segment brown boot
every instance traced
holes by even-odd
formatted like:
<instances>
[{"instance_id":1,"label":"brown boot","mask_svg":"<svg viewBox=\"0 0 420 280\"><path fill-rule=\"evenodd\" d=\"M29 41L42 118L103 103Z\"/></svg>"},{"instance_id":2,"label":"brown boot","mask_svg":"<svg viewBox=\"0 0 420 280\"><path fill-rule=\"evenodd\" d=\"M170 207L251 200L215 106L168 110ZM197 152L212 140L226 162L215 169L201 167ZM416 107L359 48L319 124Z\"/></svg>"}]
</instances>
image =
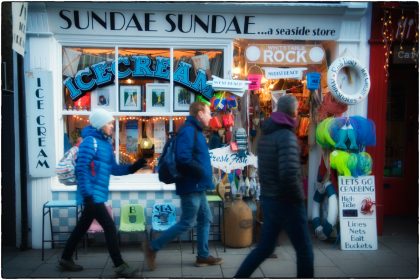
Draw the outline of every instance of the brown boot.
<instances>
[{"instance_id":1,"label":"brown boot","mask_svg":"<svg viewBox=\"0 0 420 280\"><path fill-rule=\"evenodd\" d=\"M207 258L203 258L197 257L196 259L195 266L200 267L208 266L213 265L218 265L223 263L223 259L221 258L216 258L212 256L208 256Z\"/></svg>"},{"instance_id":2,"label":"brown boot","mask_svg":"<svg viewBox=\"0 0 420 280\"><path fill-rule=\"evenodd\" d=\"M148 268L151 271L155 270L156 266L155 267L156 252L151 249L149 242L146 237L146 239L143 243L143 250L145 258L145 261Z\"/></svg>"},{"instance_id":3,"label":"brown boot","mask_svg":"<svg viewBox=\"0 0 420 280\"><path fill-rule=\"evenodd\" d=\"M63 270L64 271L79 271L83 270L83 268L82 266L75 263L74 262L72 259L68 260L62 258L61 260L60 258L58 265L59 269Z\"/></svg>"}]
</instances>

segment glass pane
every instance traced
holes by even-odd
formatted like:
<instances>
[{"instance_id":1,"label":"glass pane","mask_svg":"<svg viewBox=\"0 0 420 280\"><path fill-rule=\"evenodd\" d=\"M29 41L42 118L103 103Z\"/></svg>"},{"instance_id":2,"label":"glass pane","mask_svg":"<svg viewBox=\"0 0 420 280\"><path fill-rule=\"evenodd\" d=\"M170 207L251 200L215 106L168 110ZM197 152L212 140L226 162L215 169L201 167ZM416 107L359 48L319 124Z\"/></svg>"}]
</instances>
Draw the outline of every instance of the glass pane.
<instances>
[{"instance_id":1,"label":"glass pane","mask_svg":"<svg viewBox=\"0 0 420 280\"><path fill-rule=\"evenodd\" d=\"M403 176L405 147L406 139L406 126L404 122L405 118L405 108L406 88L402 86L392 86L388 92L387 113L387 125L386 138L385 157L384 176L393 177L399 177Z\"/></svg>"},{"instance_id":2,"label":"glass pane","mask_svg":"<svg viewBox=\"0 0 420 280\"><path fill-rule=\"evenodd\" d=\"M72 115L70 116L64 116L64 124L65 122L64 131L64 153L74 145L79 144L82 140L81 133L84 128L90 124L89 120L89 116ZM115 130L111 138L113 145L115 149Z\"/></svg>"},{"instance_id":3,"label":"glass pane","mask_svg":"<svg viewBox=\"0 0 420 280\"><path fill-rule=\"evenodd\" d=\"M157 164L157 159L162 152L164 146L169 135L169 124L170 118L161 116L155 117L143 117L123 116L119 118L119 130L118 134L119 138L119 163L132 163L137 159L143 157L149 161L152 161L154 166ZM179 127L185 122L185 117L173 117L174 131L178 131ZM152 173L155 171L149 168L150 169L143 169L138 171L138 173Z\"/></svg>"},{"instance_id":4,"label":"glass pane","mask_svg":"<svg viewBox=\"0 0 420 280\"><path fill-rule=\"evenodd\" d=\"M205 70L208 80L211 80L211 76L214 75L219 77L223 77L223 61L224 59L223 54L223 50L213 49L179 49L174 51L174 69L177 69L181 61L185 62L191 65L189 76L190 77L190 81L194 82L196 78L197 72L200 69Z\"/></svg>"},{"instance_id":5,"label":"glass pane","mask_svg":"<svg viewBox=\"0 0 420 280\"><path fill-rule=\"evenodd\" d=\"M92 69L92 65L105 62L104 68L110 68L115 58L115 48L90 48L64 47L62 54L63 95L63 110L69 110L88 111L100 107L110 111L116 111L116 100L113 74L111 77L111 82L104 84L112 84L110 85L96 87L97 78L95 73ZM81 90L83 96L74 102L70 96L70 89ZM86 70L82 76L79 72L80 81L75 77L77 72L81 70ZM80 83L82 84L87 88L94 88L88 91L81 89Z\"/></svg>"},{"instance_id":6,"label":"glass pane","mask_svg":"<svg viewBox=\"0 0 420 280\"><path fill-rule=\"evenodd\" d=\"M169 88L170 68L169 64L170 58L170 49L147 49L119 48L119 64L118 64L120 88L119 89L119 112L138 112L165 113L170 112Z\"/></svg>"}]
</instances>

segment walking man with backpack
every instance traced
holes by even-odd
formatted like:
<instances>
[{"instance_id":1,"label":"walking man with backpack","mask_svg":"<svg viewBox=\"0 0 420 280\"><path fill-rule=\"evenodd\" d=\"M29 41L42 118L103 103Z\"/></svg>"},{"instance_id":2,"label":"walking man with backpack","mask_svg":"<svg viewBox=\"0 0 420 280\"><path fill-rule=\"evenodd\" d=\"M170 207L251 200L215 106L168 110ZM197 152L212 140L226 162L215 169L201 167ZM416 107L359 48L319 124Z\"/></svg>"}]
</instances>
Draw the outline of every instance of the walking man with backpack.
<instances>
[{"instance_id":1,"label":"walking man with backpack","mask_svg":"<svg viewBox=\"0 0 420 280\"><path fill-rule=\"evenodd\" d=\"M168 243L183 233L189 231L197 221L197 255L195 265L200 266L218 265L223 263L223 259L214 257L209 254L208 242L210 226L212 220L212 216L206 196L206 191L214 188L212 181L212 170L210 161L209 150L204 136L202 132L204 127L207 127L211 118L209 105L199 102L193 102L190 107L190 114L187 118L183 127L179 129L175 142L175 157L177 169L182 176L175 178L176 190L176 194L180 196L182 211L180 221L165 231L156 240L147 241L143 243L146 264L150 270L155 270L155 260L157 252L161 249Z\"/></svg>"},{"instance_id":2,"label":"walking man with backpack","mask_svg":"<svg viewBox=\"0 0 420 280\"><path fill-rule=\"evenodd\" d=\"M85 234L94 219L97 220L104 230L108 250L115 267L115 273L120 277L132 277L139 269L131 267L123 261L118 244L116 228L113 220L106 209L105 203L108 199L110 175L118 176L130 174L134 173L145 165L146 161L142 159L137 160L133 165L117 165L112 145L112 134L114 127L114 120L111 114L102 108L92 112L89 119L91 124L84 128L82 132L83 140L79 147L76 163L75 171L77 179L77 201L84 206L81 217L66 243L61 259L59 261L59 268L66 271L79 271L84 270L82 266L77 264L72 260L72 256L78 243Z\"/></svg>"}]
</instances>

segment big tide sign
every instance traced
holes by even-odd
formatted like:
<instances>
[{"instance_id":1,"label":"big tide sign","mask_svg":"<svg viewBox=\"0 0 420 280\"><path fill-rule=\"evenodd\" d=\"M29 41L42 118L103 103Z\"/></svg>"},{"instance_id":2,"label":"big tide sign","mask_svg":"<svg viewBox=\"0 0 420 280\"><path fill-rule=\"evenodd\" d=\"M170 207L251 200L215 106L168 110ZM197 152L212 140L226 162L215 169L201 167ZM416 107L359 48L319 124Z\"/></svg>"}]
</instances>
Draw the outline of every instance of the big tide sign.
<instances>
[{"instance_id":1,"label":"big tide sign","mask_svg":"<svg viewBox=\"0 0 420 280\"><path fill-rule=\"evenodd\" d=\"M339 176L339 207L341 247L342 250L377 250L377 233L376 218L375 195L375 183L374 176L363 176L357 177Z\"/></svg>"}]
</instances>

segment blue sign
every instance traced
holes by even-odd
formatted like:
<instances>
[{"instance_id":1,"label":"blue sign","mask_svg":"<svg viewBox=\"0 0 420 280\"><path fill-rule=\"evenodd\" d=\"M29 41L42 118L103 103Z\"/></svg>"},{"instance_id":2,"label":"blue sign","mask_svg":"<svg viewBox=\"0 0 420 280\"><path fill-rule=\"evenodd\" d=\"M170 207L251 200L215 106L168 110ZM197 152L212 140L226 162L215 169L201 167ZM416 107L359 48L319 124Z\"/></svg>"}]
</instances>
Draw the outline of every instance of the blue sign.
<instances>
[{"instance_id":1,"label":"blue sign","mask_svg":"<svg viewBox=\"0 0 420 280\"><path fill-rule=\"evenodd\" d=\"M71 99L75 101L81 97L87 92L99 87L103 87L113 83L115 78L115 69L117 69L119 79L142 77L147 77L166 80L170 80L170 59L166 57L156 57L155 62L149 56L133 56L129 57L120 57L116 66L114 61L110 63L104 61L78 71L74 77L67 78L64 82L65 87L69 90ZM174 82L202 95L208 99L211 99L214 91L211 85L207 85L207 75L203 69L198 69L195 81L190 82L190 74L191 64L182 61L178 64L178 68L174 72Z\"/></svg>"}]
</instances>

